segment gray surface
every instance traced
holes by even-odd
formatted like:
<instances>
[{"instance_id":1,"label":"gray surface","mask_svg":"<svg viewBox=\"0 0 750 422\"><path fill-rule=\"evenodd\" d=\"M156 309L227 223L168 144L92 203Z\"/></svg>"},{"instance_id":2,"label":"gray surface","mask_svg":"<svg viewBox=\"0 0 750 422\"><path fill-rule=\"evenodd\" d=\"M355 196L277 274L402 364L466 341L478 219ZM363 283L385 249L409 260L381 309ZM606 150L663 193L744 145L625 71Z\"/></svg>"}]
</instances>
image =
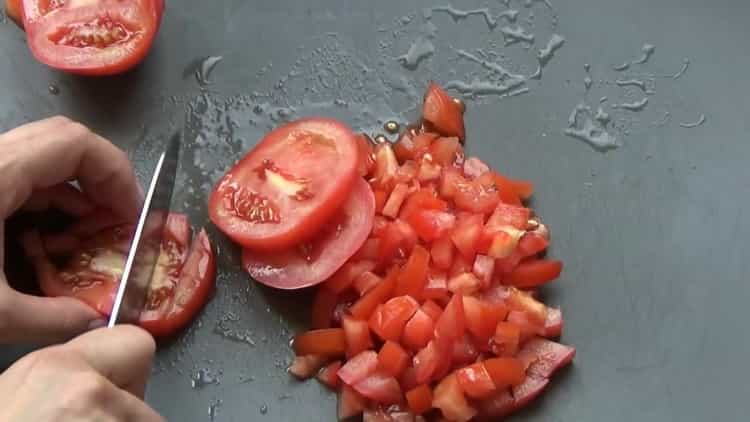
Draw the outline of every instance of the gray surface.
<instances>
[{"instance_id":1,"label":"gray surface","mask_svg":"<svg viewBox=\"0 0 750 422\"><path fill-rule=\"evenodd\" d=\"M516 420L537 421L741 421L749 413L746 359L750 351L745 322L750 291L744 278L748 271L745 244L750 228L745 222L748 193L748 86L747 82L750 3L734 0L708 2L695 0L621 1L571 0L554 4L559 14L557 31L568 39L547 67L542 81L529 83L530 93L516 97L470 100L467 122L472 150L509 174L534 180L539 188L533 205L553 229L553 255L567 262L563 278L547 292L549 302L562 306L567 319L563 341L579 348L575 366L555 379L543 400ZM494 50L533 71L533 53L550 37L550 13L541 2L534 5L537 44L528 52L520 44L503 49L498 27L491 33L478 15L455 24L447 15L435 13L437 53L410 72L390 57L403 54L417 34L425 1L267 1L170 1L157 45L143 67L128 76L106 80L83 80L51 72L30 59L20 32L10 24L0 25L0 75L4 88L0 98L0 130L57 113L79 119L130 151L140 170L152 168L156 157L152 143L188 120L186 155L174 205L190 213L197 224L206 223L205 191L225 167L256 141L271 119L251 113L255 103L294 104L302 97L330 101L337 98L348 101L348 108L322 103L297 107L297 114L317 113L342 117L358 128L375 118L414 117L406 108L417 101L427 79L450 80L479 67L457 60L452 48L487 47L487 40L498 40ZM286 345L289 332L304 324L306 295L280 295L248 283L238 265L238 251L212 229L220 254L217 294L192 330L161 350L147 399L170 420L208 420L208 404L222 399L214 418L218 421L275 420L332 421L336 400L313 382L302 384L289 381L283 369L291 354ZM642 43L656 45L654 57L635 71L661 75L677 71L686 56L692 61L688 72L678 80L655 77L655 93L643 113L614 110L623 146L604 155L562 134L571 110L583 98L584 63L591 63L594 86L589 96L594 105L602 94L613 100L640 96L599 80L612 81L619 75L610 66L638 57ZM211 77L216 83L203 93L193 77L182 75L196 57L224 55ZM201 368L218 373L219 384L192 389L190 374ZM236 337L250 336L255 346L215 334L218 320ZM387 88L402 77L413 87L412 98ZM678 122L694 121L703 112L708 122L695 130L679 127ZM273 85L292 69L296 60L300 67L279 90ZM663 127L652 126L668 110L672 119ZM61 88L58 97L47 92L50 82ZM530 10L513 1L523 20ZM394 19L413 14L412 23L400 24ZM4 349L0 354L6 363L16 355ZM250 96L254 92L271 94L269 100ZM490 0L489 7L499 11L503 3Z\"/></svg>"}]
</instances>

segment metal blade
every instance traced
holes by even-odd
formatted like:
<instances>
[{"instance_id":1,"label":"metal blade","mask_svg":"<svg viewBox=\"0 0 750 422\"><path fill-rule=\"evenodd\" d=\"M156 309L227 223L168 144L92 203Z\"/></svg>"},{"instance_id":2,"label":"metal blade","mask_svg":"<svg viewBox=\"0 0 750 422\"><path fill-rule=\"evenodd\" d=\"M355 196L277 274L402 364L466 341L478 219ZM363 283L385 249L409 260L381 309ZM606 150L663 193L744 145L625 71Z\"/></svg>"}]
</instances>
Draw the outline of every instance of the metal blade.
<instances>
[{"instance_id":1,"label":"metal blade","mask_svg":"<svg viewBox=\"0 0 750 422\"><path fill-rule=\"evenodd\" d=\"M143 208L137 225L108 324L109 328L119 323L137 323L146 301L149 288L160 251L162 239L173 191L180 150L181 136L179 132L170 138L165 152L160 156L145 199Z\"/></svg>"}]
</instances>

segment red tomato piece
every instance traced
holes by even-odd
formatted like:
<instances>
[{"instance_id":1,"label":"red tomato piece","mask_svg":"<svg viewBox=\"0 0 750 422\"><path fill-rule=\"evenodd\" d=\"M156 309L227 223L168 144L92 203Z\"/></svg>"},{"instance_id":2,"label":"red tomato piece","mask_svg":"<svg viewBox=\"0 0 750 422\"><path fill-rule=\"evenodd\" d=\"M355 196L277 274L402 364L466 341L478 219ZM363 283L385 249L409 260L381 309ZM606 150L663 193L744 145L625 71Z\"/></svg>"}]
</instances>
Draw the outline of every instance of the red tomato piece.
<instances>
[{"instance_id":1,"label":"red tomato piece","mask_svg":"<svg viewBox=\"0 0 750 422\"><path fill-rule=\"evenodd\" d=\"M442 166L433 162L431 155L425 155L420 162L418 171L417 178L421 183L430 182L438 180L441 174Z\"/></svg>"},{"instance_id":2,"label":"red tomato piece","mask_svg":"<svg viewBox=\"0 0 750 422\"><path fill-rule=\"evenodd\" d=\"M527 208L500 203L497 206L485 225L490 229L495 228L502 228L508 226L514 227L520 230L525 230L531 215L531 211Z\"/></svg>"},{"instance_id":3,"label":"red tomato piece","mask_svg":"<svg viewBox=\"0 0 750 422\"><path fill-rule=\"evenodd\" d=\"M450 374L441 381L434 390L434 396L432 406L441 410L443 416L449 420L459 422L466 422L477 416L477 411L469 405L465 397L455 374Z\"/></svg>"},{"instance_id":4,"label":"red tomato piece","mask_svg":"<svg viewBox=\"0 0 750 422\"><path fill-rule=\"evenodd\" d=\"M408 261L400 273L396 289L396 295L402 296L407 294L413 298L420 298L427 283L428 271L428 267L430 256L429 252L421 245L417 245L413 249Z\"/></svg>"},{"instance_id":5,"label":"red tomato piece","mask_svg":"<svg viewBox=\"0 0 750 422\"><path fill-rule=\"evenodd\" d=\"M357 292L362 296L373 288L381 282L382 278L378 276L371 272L367 271L355 279L354 283L354 287Z\"/></svg>"},{"instance_id":6,"label":"red tomato piece","mask_svg":"<svg viewBox=\"0 0 750 422\"><path fill-rule=\"evenodd\" d=\"M409 216L408 221L421 239L428 242L438 239L449 233L455 224L455 217L453 213L433 210L421 210L413 213Z\"/></svg>"},{"instance_id":7,"label":"red tomato piece","mask_svg":"<svg viewBox=\"0 0 750 422\"><path fill-rule=\"evenodd\" d=\"M396 256L403 257L409 254L417 241L417 235L408 223L398 219L386 226L379 238L379 248L378 253L381 264L388 262Z\"/></svg>"},{"instance_id":8,"label":"red tomato piece","mask_svg":"<svg viewBox=\"0 0 750 422\"><path fill-rule=\"evenodd\" d=\"M463 295L458 293L453 296L436 323L435 333L437 338L450 342L454 341L462 337L465 331L465 319L463 305Z\"/></svg>"},{"instance_id":9,"label":"red tomato piece","mask_svg":"<svg viewBox=\"0 0 750 422\"><path fill-rule=\"evenodd\" d=\"M456 205L459 209L471 212L485 215L491 213L500 202L500 197L496 186L493 181L487 181L485 176L490 173L486 173L478 178L467 183L459 184L453 198Z\"/></svg>"},{"instance_id":10,"label":"red tomato piece","mask_svg":"<svg viewBox=\"0 0 750 422\"><path fill-rule=\"evenodd\" d=\"M444 270L450 269L453 259L453 244L451 238L448 236L443 236L433 242L430 253L434 266L439 269Z\"/></svg>"},{"instance_id":11,"label":"red tomato piece","mask_svg":"<svg viewBox=\"0 0 750 422\"><path fill-rule=\"evenodd\" d=\"M483 225L483 219L481 215L473 214L458 221L451 235L451 239L456 247L463 256L466 259L473 262L476 252L476 248Z\"/></svg>"},{"instance_id":12,"label":"red tomato piece","mask_svg":"<svg viewBox=\"0 0 750 422\"><path fill-rule=\"evenodd\" d=\"M466 317L466 326L469 332L478 339L487 340L494 335L497 324L500 320L504 319L506 312L502 312L504 307L486 303L474 297L468 296L464 296L463 301L465 317Z\"/></svg>"},{"instance_id":13,"label":"red tomato piece","mask_svg":"<svg viewBox=\"0 0 750 422\"><path fill-rule=\"evenodd\" d=\"M443 166L447 166L453 164L456 159L456 155L461 149L460 140L456 137L441 137L435 140L434 140L430 147L430 152L435 162Z\"/></svg>"},{"instance_id":14,"label":"red tomato piece","mask_svg":"<svg viewBox=\"0 0 750 422\"><path fill-rule=\"evenodd\" d=\"M134 67L144 59L151 47L159 29L164 5L162 0L135 0L124 2L109 0L99 0L95 2L63 2L43 0L24 0L22 4L23 26L27 34L28 45L36 59L45 64L56 69L75 74L99 76L122 73Z\"/></svg>"},{"instance_id":15,"label":"red tomato piece","mask_svg":"<svg viewBox=\"0 0 750 422\"><path fill-rule=\"evenodd\" d=\"M473 268L473 272L478 278L481 284L481 288L486 288L490 286L492 278L494 272L495 260L490 257L483 255L477 255L475 259Z\"/></svg>"},{"instance_id":16,"label":"red tomato piece","mask_svg":"<svg viewBox=\"0 0 750 422\"><path fill-rule=\"evenodd\" d=\"M413 185L417 177L418 173L418 166L416 162L412 161L407 161L398 168L395 176L394 183L401 184L401 183L406 184Z\"/></svg>"},{"instance_id":17,"label":"red tomato piece","mask_svg":"<svg viewBox=\"0 0 750 422\"><path fill-rule=\"evenodd\" d=\"M542 252L547 249L549 244L549 240L539 235L532 233L526 233L520 240L518 244L518 249L521 254L525 257L533 256Z\"/></svg>"},{"instance_id":18,"label":"red tomato piece","mask_svg":"<svg viewBox=\"0 0 750 422\"><path fill-rule=\"evenodd\" d=\"M529 375L541 378L549 378L559 369L571 363L575 356L576 352L575 348L557 343L549 340L537 337L530 340L524 345L518 354L518 357Z\"/></svg>"},{"instance_id":19,"label":"red tomato piece","mask_svg":"<svg viewBox=\"0 0 750 422\"><path fill-rule=\"evenodd\" d=\"M391 146L387 143L377 145L375 149L375 161L374 180L373 182L375 186L382 189L386 192L388 192L392 189L396 174L399 168L398 162Z\"/></svg>"},{"instance_id":20,"label":"red tomato piece","mask_svg":"<svg viewBox=\"0 0 750 422\"><path fill-rule=\"evenodd\" d=\"M359 133L356 137L358 150L359 154L358 173L361 177L366 177L374 170L375 166L374 147L368 136Z\"/></svg>"},{"instance_id":21,"label":"red tomato piece","mask_svg":"<svg viewBox=\"0 0 750 422\"><path fill-rule=\"evenodd\" d=\"M479 353L471 337L467 333L458 340L452 343L452 351L451 362L456 366L462 366L474 362L478 357Z\"/></svg>"},{"instance_id":22,"label":"red tomato piece","mask_svg":"<svg viewBox=\"0 0 750 422\"><path fill-rule=\"evenodd\" d=\"M328 361L327 357L320 355L305 355L303 356L296 356L293 362L288 369L288 372L299 379L304 380L315 376L322 367L325 366Z\"/></svg>"},{"instance_id":23,"label":"red tomato piece","mask_svg":"<svg viewBox=\"0 0 750 422\"><path fill-rule=\"evenodd\" d=\"M508 306L513 310L524 312L529 318L531 322L539 325L543 325L547 318L547 306L533 298L531 295L523 291L511 287L508 289L509 295L507 301Z\"/></svg>"},{"instance_id":24,"label":"red tomato piece","mask_svg":"<svg viewBox=\"0 0 750 422\"><path fill-rule=\"evenodd\" d=\"M376 189L373 192L375 200L376 207L376 211L377 213L381 213L383 209L388 198L388 193L382 190Z\"/></svg>"},{"instance_id":25,"label":"red tomato piece","mask_svg":"<svg viewBox=\"0 0 750 422\"><path fill-rule=\"evenodd\" d=\"M382 282L373 288L357 301L350 309L351 315L360 320L368 320L378 306L390 298L395 288L399 270L395 268L390 271Z\"/></svg>"},{"instance_id":26,"label":"red tomato piece","mask_svg":"<svg viewBox=\"0 0 750 422\"><path fill-rule=\"evenodd\" d=\"M23 29L22 10L22 0L5 0L5 14L19 26Z\"/></svg>"},{"instance_id":27,"label":"red tomato piece","mask_svg":"<svg viewBox=\"0 0 750 422\"><path fill-rule=\"evenodd\" d=\"M375 262L369 261L350 261L345 264L337 271L324 283L322 287L331 291L336 294L339 294L346 290L351 286L355 279L365 272L372 271L376 266Z\"/></svg>"},{"instance_id":28,"label":"red tomato piece","mask_svg":"<svg viewBox=\"0 0 750 422\"><path fill-rule=\"evenodd\" d=\"M456 377L459 385L465 394L472 398L481 399L488 397L497 389L492 377L483 363L475 363L475 364L465 367L456 371Z\"/></svg>"},{"instance_id":29,"label":"red tomato piece","mask_svg":"<svg viewBox=\"0 0 750 422\"><path fill-rule=\"evenodd\" d=\"M461 254L456 254L452 265L450 270L448 274L451 278L461 274L471 272L473 265L473 261L468 260Z\"/></svg>"},{"instance_id":30,"label":"red tomato piece","mask_svg":"<svg viewBox=\"0 0 750 422\"><path fill-rule=\"evenodd\" d=\"M451 98L445 90L435 83L431 82L427 89L422 110L422 115L425 120L431 123L440 134L444 136L454 136L464 140L465 132L461 107Z\"/></svg>"},{"instance_id":31,"label":"red tomato piece","mask_svg":"<svg viewBox=\"0 0 750 422\"><path fill-rule=\"evenodd\" d=\"M375 372L364 379L353 385L354 389L365 397L378 403L385 404L397 404L403 402L403 395L398 381L393 377L379 372Z\"/></svg>"},{"instance_id":32,"label":"red tomato piece","mask_svg":"<svg viewBox=\"0 0 750 422\"><path fill-rule=\"evenodd\" d=\"M342 320L342 328L344 329L347 346L347 356L350 357L358 355L360 353L373 347L373 343L371 337L368 325L366 321L362 321L345 315Z\"/></svg>"},{"instance_id":33,"label":"red tomato piece","mask_svg":"<svg viewBox=\"0 0 750 422\"><path fill-rule=\"evenodd\" d=\"M338 388L340 381L337 374L342 365L341 361L336 361L331 363L322 369L320 371L316 377L322 384L332 389Z\"/></svg>"},{"instance_id":34,"label":"red tomato piece","mask_svg":"<svg viewBox=\"0 0 750 422\"><path fill-rule=\"evenodd\" d=\"M402 339L402 343L408 348L412 350L419 350L425 347L433 337L434 329L434 321L428 314L419 308L406 325L403 332Z\"/></svg>"},{"instance_id":35,"label":"red tomato piece","mask_svg":"<svg viewBox=\"0 0 750 422\"><path fill-rule=\"evenodd\" d=\"M342 385L342 387L338 397L338 410L337 412L338 420L341 421L357 416L363 413L367 405L367 399L348 385Z\"/></svg>"},{"instance_id":36,"label":"red tomato piece","mask_svg":"<svg viewBox=\"0 0 750 422\"><path fill-rule=\"evenodd\" d=\"M343 356L346 351L346 337L343 329L339 328L330 328L328 329L312 330L296 336L294 340L293 347L297 356L313 354L332 357Z\"/></svg>"},{"instance_id":37,"label":"red tomato piece","mask_svg":"<svg viewBox=\"0 0 750 422\"><path fill-rule=\"evenodd\" d=\"M502 420L516 410L516 403L509 389L498 389L493 395L479 402L479 408L478 406L480 420Z\"/></svg>"},{"instance_id":38,"label":"red tomato piece","mask_svg":"<svg viewBox=\"0 0 750 422\"><path fill-rule=\"evenodd\" d=\"M498 356L513 356L517 353L520 341L521 331L517 325L507 322L500 321L497 325L495 333L492 339L492 349L494 354Z\"/></svg>"},{"instance_id":39,"label":"red tomato piece","mask_svg":"<svg viewBox=\"0 0 750 422\"><path fill-rule=\"evenodd\" d=\"M508 313L507 321L519 327L520 331L520 343L524 343L529 339L536 335L543 333L544 328L542 324L531 320L526 312L513 310Z\"/></svg>"},{"instance_id":40,"label":"red tomato piece","mask_svg":"<svg viewBox=\"0 0 750 422\"><path fill-rule=\"evenodd\" d=\"M409 187L403 183L398 183L394 188L384 205L381 214L387 216L391 218L396 218L403 203L409 191Z\"/></svg>"},{"instance_id":41,"label":"red tomato piece","mask_svg":"<svg viewBox=\"0 0 750 422\"><path fill-rule=\"evenodd\" d=\"M472 157L465 160L463 166L463 172L466 177L470 179L474 179L479 177L485 173L489 172L490 170L489 166L476 157Z\"/></svg>"},{"instance_id":42,"label":"red tomato piece","mask_svg":"<svg viewBox=\"0 0 750 422\"><path fill-rule=\"evenodd\" d=\"M212 193L209 202L209 215L214 224L240 245L256 250L281 251L312 238L340 209L370 211L370 204L374 214L374 201L371 190L357 177L358 149L356 137L348 127L334 120L317 118L298 120L280 127L271 132L221 179ZM368 233L371 221L358 221L357 225L366 224Z\"/></svg>"},{"instance_id":43,"label":"red tomato piece","mask_svg":"<svg viewBox=\"0 0 750 422\"><path fill-rule=\"evenodd\" d=\"M363 244L367 238L372 227L375 208L372 192L366 182L358 178L351 194L336 218L329 221L314 240L283 251L267 252L245 249L242 255L243 266L253 279L272 287L283 289L296 289L310 286L320 283L335 273Z\"/></svg>"},{"instance_id":44,"label":"red tomato piece","mask_svg":"<svg viewBox=\"0 0 750 422\"><path fill-rule=\"evenodd\" d=\"M369 321L369 326L381 339L385 340L398 341L402 334L406 324L409 320L419 308L419 304L416 300L409 296L398 296L390 300L376 309Z\"/></svg>"},{"instance_id":45,"label":"red tomato piece","mask_svg":"<svg viewBox=\"0 0 750 422\"><path fill-rule=\"evenodd\" d=\"M531 260L522 262L509 274L502 278L504 283L512 285L519 288L533 288L549 282L559 277L562 270L563 265L561 261L553 260Z\"/></svg>"},{"instance_id":46,"label":"red tomato piece","mask_svg":"<svg viewBox=\"0 0 750 422\"><path fill-rule=\"evenodd\" d=\"M399 380L401 386L403 390L407 391L412 389L418 386L417 380L416 369L412 366L408 366L402 375Z\"/></svg>"},{"instance_id":47,"label":"red tomato piece","mask_svg":"<svg viewBox=\"0 0 750 422\"><path fill-rule=\"evenodd\" d=\"M447 211L448 207L447 203L441 199L437 198L435 192L429 189L423 188L411 194L407 199L400 212L400 217L408 221L412 214L419 211L429 210L440 211Z\"/></svg>"},{"instance_id":48,"label":"red tomato piece","mask_svg":"<svg viewBox=\"0 0 750 422\"><path fill-rule=\"evenodd\" d=\"M540 395L549 383L549 379L534 377L536 376L528 376L522 384L517 386L512 389L512 394L514 398L514 407L513 411L517 411L531 403L534 399Z\"/></svg>"},{"instance_id":49,"label":"red tomato piece","mask_svg":"<svg viewBox=\"0 0 750 422\"><path fill-rule=\"evenodd\" d=\"M561 336L564 324L564 322L561 310L556 308L548 308L547 319L545 320L543 336L549 338L556 338Z\"/></svg>"},{"instance_id":50,"label":"red tomato piece","mask_svg":"<svg viewBox=\"0 0 750 422\"><path fill-rule=\"evenodd\" d=\"M337 374L341 381L351 386L368 377L376 370L378 364L377 353L371 350L367 350L360 353L347 361L340 369Z\"/></svg>"},{"instance_id":51,"label":"red tomato piece","mask_svg":"<svg viewBox=\"0 0 750 422\"><path fill-rule=\"evenodd\" d=\"M473 273L462 273L451 278L448 282L448 289L454 293L461 293L465 295L470 295L479 291L481 287L481 282Z\"/></svg>"},{"instance_id":52,"label":"red tomato piece","mask_svg":"<svg viewBox=\"0 0 750 422\"><path fill-rule=\"evenodd\" d=\"M512 386L520 385L524 380L526 376L523 362L519 359L515 358L502 357L485 360L483 363L493 381L497 388L503 389Z\"/></svg>"},{"instance_id":53,"label":"red tomato piece","mask_svg":"<svg viewBox=\"0 0 750 422\"><path fill-rule=\"evenodd\" d=\"M320 288L317 292L313 303L311 323L313 329L322 329L331 327L334 311L338 303L338 297L336 294L325 288Z\"/></svg>"},{"instance_id":54,"label":"red tomato piece","mask_svg":"<svg viewBox=\"0 0 750 422\"><path fill-rule=\"evenodd\" d=\"M433 321L437 321L437 320L443 312L443 308L442 308L434 302L430 300L426 300L422 305L420 309L428 315Z\"/></svg>"},{"instance_id":55,"label":"red tomato piece","mask_svg":"<svg viewBox=\"0 0 750 422\"><path fill-rule=\"evenodd\" d=\"M379 243L379 239L373 237L369 237L364 243L357 253L351 258L353 259L367 261L374 261L378 259ZM373 231L376 229L373 225Z\"/></svg>"},{"instance_id":56,"label":"red tomato piece","mask_svg":"<svg viewBox=\"0 0 750 422\"><path fill-rule=\"evenodd\" d=\"M534 190L534 186L531 182L523 180L514 180L506 177L499 173L495 173L495 180L497 185L501 189L512 191L516 194L519 199L528 200L533 194Z\"/></svg>"},{"instance_id":57,"label":"red tomato piece","mask_svg":"<svg viewBox=\"0 0 750 422\"><path fill-rule=\"evenodd\" d=\"M415 370L416 380L416 384L423 384L429 382L434 374L441 360L440 351L435 341L431 341L413 357L413 365Z\"/></svg>"},{"instance_id":58,"label":"red tomato piece","mask_svg":"<svg viewBox=\"0 0 750 422\"><path fill-rule=\"evenodd\" d=\"M390 376L399 378L406 369L410 362L410 356L398 343L391 341L386 341L378 354L378 371Z\"/></svg>"},{"instance_id":59,"label":"red tomato piece","mask_svg":"<svg viewBox=\"0 0 750 422\"><path fill-rule=\"evenodd\" d=\"M439 184L439 192L441 196L446 199L453 199L460 187L468 183L457 168L451 167L444 167L441 176Z\"/></svg>"},{"instance_id":60,"label":"red tomato piece","mask_svg":"<svg viewBox=\"0 0 750 422\"><path fill-rule=\"evenodd\" d=\"M407 131L399 138L398 142L395 143L393 148L396 156L400 162L404 162L408 160L414 160L427 151L432 143L439 135L427 132L418 133L413 135Z\"/></svg>"},{"instance_id":61,"label":"red tomato piece","mask_svg":"<svg viewBox=\"0 0 750 422\"><path fill-rule=\"evenodd\" d=\"M418 415L428 412L432 407L432 402L433 398L432 391L428 385L423 384L408 391L406 395L407 402L411 411Z\"/></svg>"}]
</instances>

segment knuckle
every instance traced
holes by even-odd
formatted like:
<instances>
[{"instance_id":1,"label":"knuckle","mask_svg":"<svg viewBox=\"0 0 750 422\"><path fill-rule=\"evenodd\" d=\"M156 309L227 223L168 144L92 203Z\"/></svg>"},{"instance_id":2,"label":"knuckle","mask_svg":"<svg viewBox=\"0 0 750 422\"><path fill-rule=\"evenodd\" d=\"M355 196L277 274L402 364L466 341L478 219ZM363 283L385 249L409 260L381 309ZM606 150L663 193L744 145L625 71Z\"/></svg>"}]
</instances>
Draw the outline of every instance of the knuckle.
<instances>
[{"instance_id":1,"label":"knuckle","mask_svg":"<svg viewBox=\"0 0 750 422\"><path fill-rule=\"evenodd\" d=\"M57 115L55 116L51 117L47 120L51 123L60 126L72 123L71 119L65 116L61 115Z\"/></svg>"},{"instance_id":2,"label":"knuckle","mask_svg":"<svg viewBox=\"0 0 750 422\"><path fill-rule=\"evenodd\" d=\"M90 129L81 123L70 120L65 124L65 130L69 133L71 138L77 141L81 140L87 136L91 133Z\"/></svg>"}]
</instances>

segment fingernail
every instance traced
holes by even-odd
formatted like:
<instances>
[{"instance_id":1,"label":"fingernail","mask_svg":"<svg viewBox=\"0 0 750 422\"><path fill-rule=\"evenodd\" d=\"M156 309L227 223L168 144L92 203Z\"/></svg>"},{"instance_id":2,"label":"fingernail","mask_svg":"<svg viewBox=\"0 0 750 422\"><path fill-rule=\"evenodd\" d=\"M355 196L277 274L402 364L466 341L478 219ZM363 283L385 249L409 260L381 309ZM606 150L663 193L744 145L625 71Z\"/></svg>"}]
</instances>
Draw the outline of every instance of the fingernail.
<instances>
[{"instance_id":1,"label":"fingernail","mask_svg":"<svg viewBox=\"0 0 750 422\"><path fill-rule=\"evenodd\" d=\"M92 330L106 326L108 321L104 319L95 319L97 320L92 320L89 324L87 329Z\"/></svg>"}]
</instances>

